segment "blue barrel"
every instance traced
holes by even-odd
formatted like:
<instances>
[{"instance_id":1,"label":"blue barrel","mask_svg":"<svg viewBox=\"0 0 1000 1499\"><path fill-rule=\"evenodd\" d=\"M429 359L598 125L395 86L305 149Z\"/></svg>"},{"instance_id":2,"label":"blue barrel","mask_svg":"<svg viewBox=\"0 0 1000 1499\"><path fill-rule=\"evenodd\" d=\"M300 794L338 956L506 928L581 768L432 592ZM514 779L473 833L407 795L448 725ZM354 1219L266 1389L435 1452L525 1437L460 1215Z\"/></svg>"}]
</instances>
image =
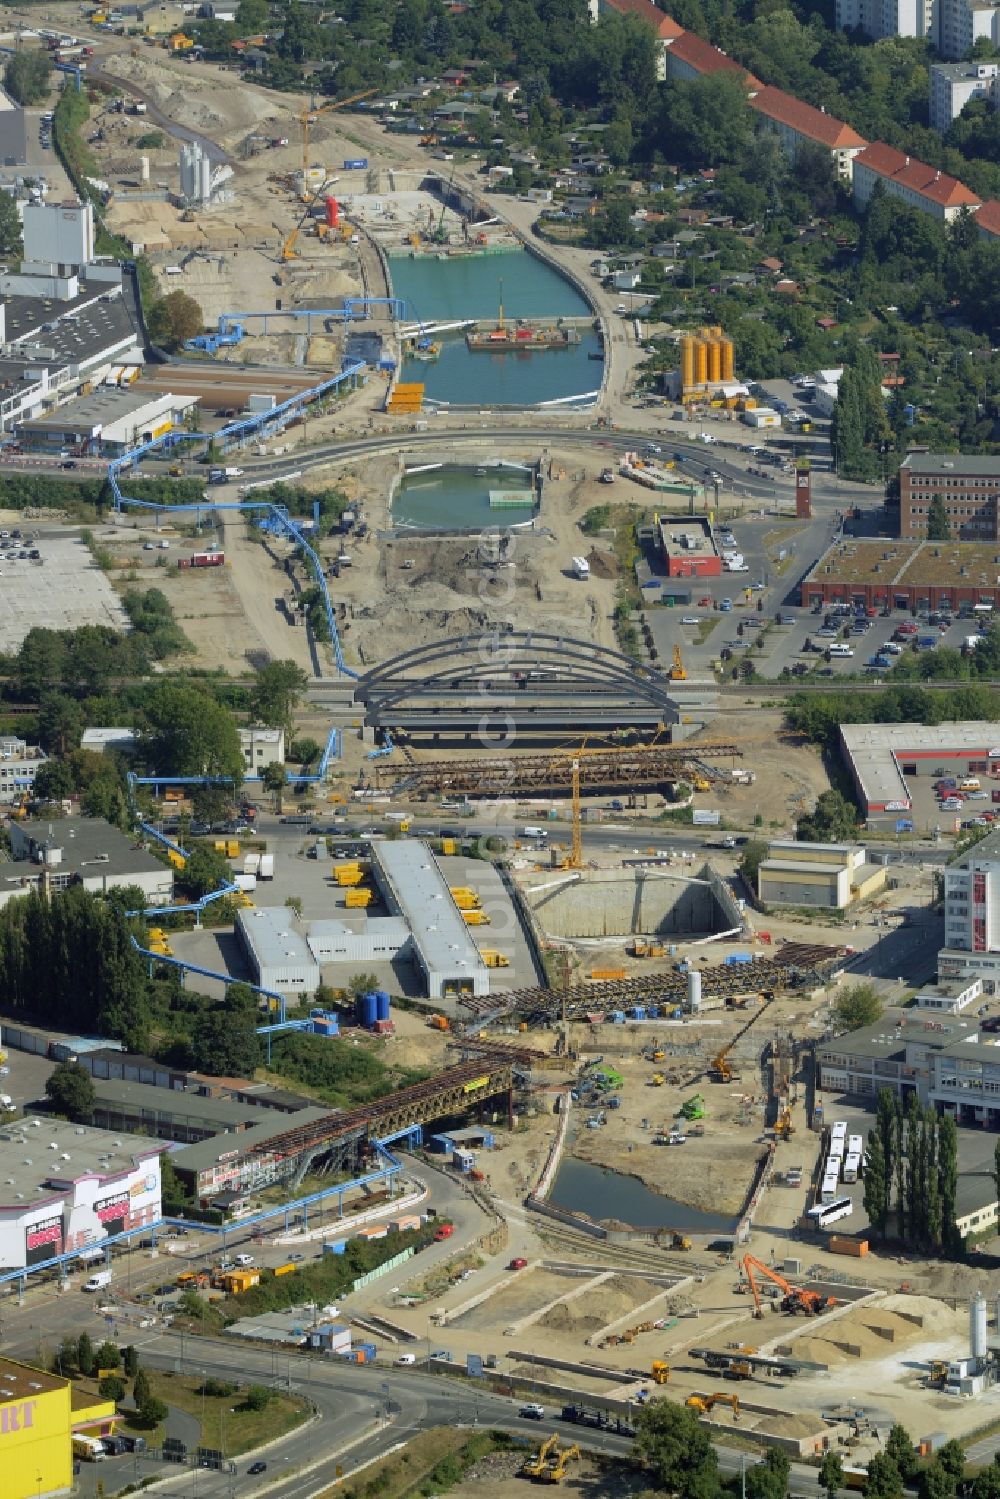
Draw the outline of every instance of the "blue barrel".
<instances>
[{"instance_id":1,"label":"blue barrel","mask_svg":"<svg viewBox=\"0 0 1000 1499\"><path fill-rule=\"evenodd\" d=\"M373 1029L377 1016L377 1005L375 993L369 992L358 997L357 1006L357 1013L359 1022L365 1029Z\"/></svg>"},{"instance_id":2,"label":"blue barrel","mask_svg":"<svg viewBox=\"0 0 1000 1499\"><path fill-rule=\"evenodd\" d=\"M376 1017L377 1021L387 1021L390 1017L390 997L387 991L381 990L375 991L376 1009Z\"/></svg>"}]
</instances>

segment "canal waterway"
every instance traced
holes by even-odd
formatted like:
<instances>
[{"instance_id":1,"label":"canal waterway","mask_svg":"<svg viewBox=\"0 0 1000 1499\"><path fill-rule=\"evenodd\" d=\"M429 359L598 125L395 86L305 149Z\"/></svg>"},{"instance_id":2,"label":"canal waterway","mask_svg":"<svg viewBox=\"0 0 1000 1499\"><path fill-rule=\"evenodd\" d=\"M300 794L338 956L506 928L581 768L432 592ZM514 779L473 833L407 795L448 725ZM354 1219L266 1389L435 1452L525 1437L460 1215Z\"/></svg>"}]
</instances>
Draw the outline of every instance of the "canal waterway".
<instances>
[{"instance_id":1,"label":"canal waterway","mask_svg":"<svg viewBox=\"0 0 1000 1499\"><path fill-rule=\"evenodd\" d=\"M565 1157L560 1165L548 1199L552 1206L568 1211L585 1213L596 1221L611 1219L642 1227L662 1227L690 1233L732 1233L736 1225L734 1218L697 1209L654 1192L638 1179L573 1157Z\"/></svg>"},{"instance_id":2,"label":"canal waterway","mask_svg":"<svg viewBox=\"0 0 1000 1499\"><path fill-rule=\"evenodd\" d=\"M427 323L473 318L491 327L497 322L502 292L505 319L593 319L593 310L573 284L544 262L521 248L499 254L454 256L392 256L390 262L394 294L405 300L408 319ZM467 406L526 406L580 396L600 390L604 364L587 356L601 352L600 342L589 322L579 325L580 343L566 348L498 353L469 351L462 333L440 334L441 353L436 361L404 360L401 381L424 383L428 401Z\"/></svg>"},{"instance_id":3,"label":"canal waterway","mask_svg":"<svg viewBox=\"0 0 1000 1499\"><path fill-rule=\"evenodd\" d=\"M392 502L392 519L394 527L419 530L509 527L530 523L536 512L533 503L519 504L511 502L532 488L533 476L529 468L488 466L476 469L455 465L443 465L430 470L407 473L402 479ZM495 503L500 492L504 495L502 503ZM489 502L492 490L494 503Z\"/></svg>"}]
</instances>

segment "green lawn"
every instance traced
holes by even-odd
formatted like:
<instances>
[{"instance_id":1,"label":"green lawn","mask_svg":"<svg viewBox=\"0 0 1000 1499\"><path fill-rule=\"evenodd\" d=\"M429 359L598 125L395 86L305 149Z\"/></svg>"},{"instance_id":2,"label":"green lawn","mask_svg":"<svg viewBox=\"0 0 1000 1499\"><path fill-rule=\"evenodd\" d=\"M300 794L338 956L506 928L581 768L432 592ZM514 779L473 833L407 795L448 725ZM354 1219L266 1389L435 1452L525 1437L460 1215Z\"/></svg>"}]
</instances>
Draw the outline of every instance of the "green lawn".
<instances>
[{"instance_id":1,"label":"green lawn","mask_svg":"<svg viewBox=\"0 0 1000 1499\"><path fill-rule=\"evenodd\" d=\"M201 1425L200 1446L221 1450L228 1457L235 1457L285 1435L304 1422L310 1414L307 1402L289 1395L275 1394L264 1410L253 1411L242 1408L243 1390L231 1396L201 1396L201 1375L181 1375L149 1370L148 1375L153 1393L169 1405L187 1412L196 1418ZM135 1425L126 1417L124 1425L125 1430L141 1432L151 1447L162 1445L164 1429L161 1425L152 1431Z\"/></svg>"}]
</instances>

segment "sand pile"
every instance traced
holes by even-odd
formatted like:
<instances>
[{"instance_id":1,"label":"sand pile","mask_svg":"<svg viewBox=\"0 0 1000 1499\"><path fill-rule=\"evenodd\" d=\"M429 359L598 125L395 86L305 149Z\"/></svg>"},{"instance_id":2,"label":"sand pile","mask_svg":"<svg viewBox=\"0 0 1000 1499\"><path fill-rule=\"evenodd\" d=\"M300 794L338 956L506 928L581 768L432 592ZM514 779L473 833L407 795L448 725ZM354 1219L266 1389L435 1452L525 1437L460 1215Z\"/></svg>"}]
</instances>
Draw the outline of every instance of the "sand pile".
<instances>
[{"instance_id":1,"label":"sand pile","mask_svg":"<svg viewBox=\"0 0 1000 1499\"><path fill-rule=\"evenodd\" d=\"M964 1314L956 1313L934 1298L919 1296L893 1295L854 1310L832 1321L821 1332L816 1323L810 1323L810 1333L782 1341L784 1346L788 1346L793 1357L817 1361L839 1368L858 1360L869 1361L886 1357L932 1336L945 1336L955 1333L965 1322Z\"/></svg>"},{"instance_id":2,"label":"sand pile","mask_svg":"<svg viewBox=\"0 0 1000 1499\"><path fill-rule=\"evenodd\" d=\"M551 1308L536 1324L552 1331L580 1334L588 1334L626 1315L631 1309L647 1302L656 1294L656 1286L640 1278L619 1275L567 1303L561 1303Z\"/></svg>"},{"instance_id":3,"label":"sand pile","mask_svg":"<svg viewBox=\"0 0 1000 1499\"><path fill-rule=\"evenodd\" d=\"M256 90L245 90L234 86L222 87L218 82L188 75L182 79L177 72L146 57L120 54L113 59L113 73L136 83L172 121L221 141L228 132L245 131L265 121L281 118L289 120L291 112L266 99Z\"/></svg>"}]
</instances>

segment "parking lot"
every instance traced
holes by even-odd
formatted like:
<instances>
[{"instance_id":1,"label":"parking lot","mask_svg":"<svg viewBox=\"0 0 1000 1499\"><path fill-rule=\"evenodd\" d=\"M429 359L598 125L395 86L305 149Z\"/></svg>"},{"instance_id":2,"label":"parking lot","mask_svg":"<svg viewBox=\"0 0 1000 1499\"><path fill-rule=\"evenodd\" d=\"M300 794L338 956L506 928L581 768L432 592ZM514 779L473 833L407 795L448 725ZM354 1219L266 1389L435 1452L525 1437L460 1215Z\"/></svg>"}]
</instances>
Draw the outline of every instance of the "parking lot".
<instances>
[{"instance_id":1,"label":"parking lot","mask_svg":"<svg viewBox=\"0 0 1000 1499\"><path fill-rule=\"evenodd\" d=\"M81 539L70 534L48 535L43 531L35 539L0 536L0 651L15 652L33 627L55 630L74 629L84 625L103 625L120 632L127 628L127 620L118 596ZM36 559L23 554L33 550L40 552Z\"/></svg>"}]
</instances>

